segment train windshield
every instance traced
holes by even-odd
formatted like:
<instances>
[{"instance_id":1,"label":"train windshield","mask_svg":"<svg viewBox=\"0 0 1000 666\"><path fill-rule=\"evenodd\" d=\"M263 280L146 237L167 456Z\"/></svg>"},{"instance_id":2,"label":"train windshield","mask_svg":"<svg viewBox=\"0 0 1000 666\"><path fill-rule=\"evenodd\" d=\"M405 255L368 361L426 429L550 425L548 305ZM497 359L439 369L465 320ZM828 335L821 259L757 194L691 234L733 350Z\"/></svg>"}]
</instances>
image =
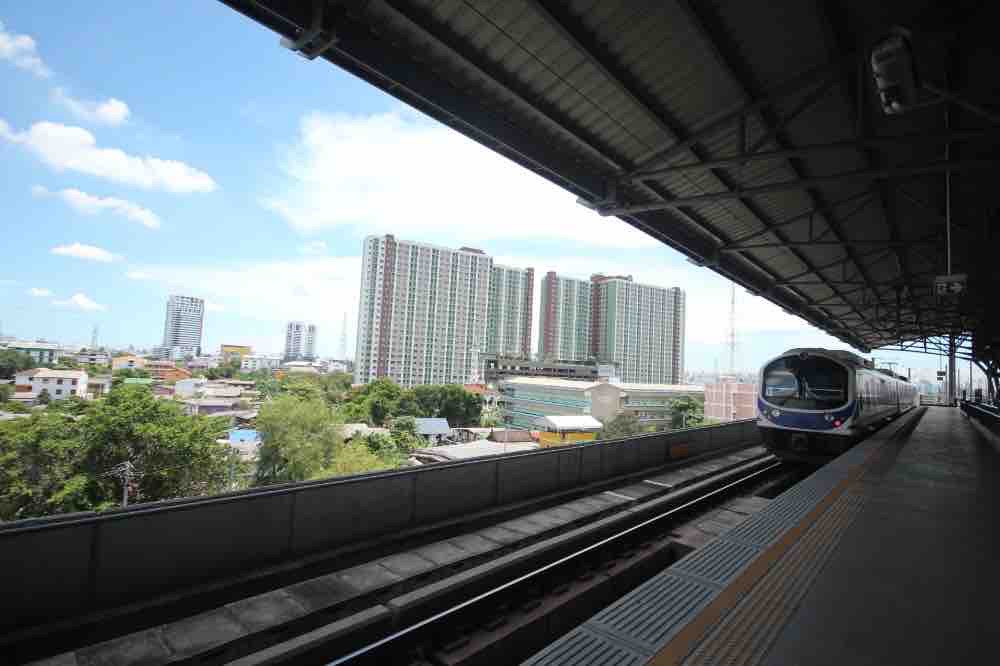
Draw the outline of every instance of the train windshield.
<instances>
[{"instance_id":1,"label":"train windshield","mask_svg":"<svg viewBox=\"0 0 1000 666\"><path fill-rule=\"evenodd\" d=\"M772 404L792 409L815 410L826 410L838 408L846 404L848 399L848 373L845 367L824 357L812 356L803 357L795 356L777 359L766 366L763 375L762 393L765 400Z\"/></svg>"}]
</instances>

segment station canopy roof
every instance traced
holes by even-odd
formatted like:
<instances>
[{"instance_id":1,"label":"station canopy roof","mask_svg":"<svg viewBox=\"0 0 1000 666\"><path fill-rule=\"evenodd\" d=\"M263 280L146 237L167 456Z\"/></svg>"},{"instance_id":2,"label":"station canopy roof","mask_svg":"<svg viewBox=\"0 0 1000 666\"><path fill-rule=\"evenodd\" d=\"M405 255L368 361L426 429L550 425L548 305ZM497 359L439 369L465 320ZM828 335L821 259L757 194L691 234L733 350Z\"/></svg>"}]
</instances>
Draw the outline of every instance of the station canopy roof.
<instances>
[{"instance_id":1,"label":"station canopy roof","mask_svg":"<svg viewBox=\"0 0 1000 666\"><path fill-rule=\"evenodd\" d=\"M983 348L999 336L989 299L1000 279L990 262L996 237L1000 87L994 84L1000 63L989 2L872 0L702 2L625 0L377 0L363 1L222 0L285 38L285 45L308 57L329 60L573 193L597 215L614 215L862 351L954 334ZM903 113L885 114L871 68L873 51L886 56L895 77L888 93ZM947 273L967 275L962 294L937 297L934 278ZM946 225L947 171L950 175L951 229Z\"/></svg>"}]
</instances>

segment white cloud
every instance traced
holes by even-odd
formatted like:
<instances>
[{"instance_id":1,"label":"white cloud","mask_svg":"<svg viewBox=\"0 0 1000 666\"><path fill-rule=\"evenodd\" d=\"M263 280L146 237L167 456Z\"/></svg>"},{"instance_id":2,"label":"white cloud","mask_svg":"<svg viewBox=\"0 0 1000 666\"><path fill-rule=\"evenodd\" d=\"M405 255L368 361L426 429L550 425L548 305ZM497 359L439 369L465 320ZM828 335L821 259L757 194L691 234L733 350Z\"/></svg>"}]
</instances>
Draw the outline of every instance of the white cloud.
<instances>
[{"instance_id":1,"label":"white cloud","mask_svg":"<svg viewBox=\"0 0 1000 666\"><path fill-rule=\"evenodd\" d=\"M102 197L86 193L74 188L64 189L57 192L52 192L41 186L35 184L32 188L32 194L39 197L50 196L57 196L78 212L88 215L96 215L103 211L108 211L113 214L141 224L147 228L156 229L160 228L161 224L160 218L150 210L130 201L112 197Z\"/></svg>"},{"instance_id":2,"label":"white cloud","mask_svg":"<svg viewBox=\"0 0 1000 666\"><path fill-rule=\"evenodd\" d=\"M52 295L52 292L46 288L42 288L32 287L27 290L28 294L35 297L48 297Z\"/></svg>"},{"instance_id":3,"label":"white cloud","mask_svg":"<svg viewBox=\"0 0 1000 666\"><path fill-rule=\"evenodd\" d=\"M348 331L353 341L360 286L361 257L310 257L300 259L224 266L186 265L145 265L130 271L158 284L167 292L193 294L207 299L206 307L210 310L213 303L224 303L227 314L243 318L241 343L250 345L263 353L278 353L282 351L285 324L290 320L306 320L317 324L319 352L324 355L339 353L342 318L347 315L349 323ZM351 341L349 349L353 354L354 347Z\"/></svg>"},{"instance_id":4,"label":"white cloud","mask_svg":"<svg viewBox=\"0 0 1000 666\"><path fill-rule=\"evenodd\" d=\"M0 138L26 147L48 165L59 172L69 170L102 178L115 182L147 189L162 190L175 193L208 192L215 190L217 186L214 180L206 173L179 161L161 159L156 157L131 155L119 149L98 147L95 136L85 129L46 121L34 123L26 132L14 132L6 122L0 119Z\"/></svg>"},{"instance_id":5,"label":"white cloud","mask_svg":"<svg viewBox=\"0 0 1000 666\"><path fill-rule=\"evenodd\" d=\"M82 244L77 242L70 245L58 246L51 249L51 253L56 255L67 256L88 260L102 262L111 262L119 258L110 252L102 248L94 246Z\"/></svg>"},{"instance_id":6,"label":"white cloud","mask_svg":"<svg viewBox=\"0 0 1000 666\"><path fill-rule=\"evenodd\" d=\"M211 312L221 312L226 310L225 306L221 304L212 302L210 301L206 301L205 306L206 311Z\"/></svg>"},{"instance_id":7,"label":"white cloud","mask_svg":"<svg viewBox=\"0 0 1000 666\"><path fill-rule=\"evenodd\" d=\"M149 274L142 271L134 270L130 270L126 272L126 277L131 280L142 281L151 280L152 276Z\"/></svg>"},{"instance_id":8,"label":"white cloud","mask_svg":"<svg viewBox=\"0 0 1000 666\"><path fill-rule=\"evenodd\" d=\"M49 78L52 73L42 60L38 54L36 44L33 38L28 35L11 33L6 31L4 24L0 21L0 59L10 61L14 66L27 71L40 78Z\"/></svg>"},{"instance_id":9,"label":"white cloud","mask_svg":"<svg viewBox=\"0 0 1000 666\"><path fill-rule=\"evenodd\" d=\"M69 298L64 300L59 300L53 301L54 305L70 307L84 311L103 311L108 308L104 305L97 303L82 293L78 292Z\"/></svg>"},{"instance_id":10,"label":"white cloud","mask_svg":"<svg viewBox=\"0 0 1000 666\"><path fill-rule=\"evenodd\" d=\"M321 255L326 253L328 248L326 242L322 240L313 240L302 245L299 249L302 254L309 255Z\"/></svg>"},{"instance_id":11,"label":"white cloud","mask_svg":"<svg viewBox=\"0 0 1000 666\"><path fill-rule=\"evenodd\" d=\"M406 239L438 241L457 246L496 240L555 240L617 248L654 247L657 242L618 219L602 217L576 203L572 195L449 128L427 120L410 111L368 116L312 113L302 118L298 140L287 152L281 166L287 178L281 190L262 200L262 204L284 218L291 227L303 232L349 226L363 233L394 233Z\"/></svg>"},{"instance_id":12,"label":"white cloud","mask_svg":"<svg viewBox=\"0 0 1000 666\"><path fill-rule=\"evenodd\" d=\"M109 98L103 101L97 101L76 99L70 95L61 87L53 88L52 96L55 101L69 110L78 118L89 123L111 126L117 126L126 122L130 115L130 109L126 103L116 98Z\"/></svg>"}]
</instances>

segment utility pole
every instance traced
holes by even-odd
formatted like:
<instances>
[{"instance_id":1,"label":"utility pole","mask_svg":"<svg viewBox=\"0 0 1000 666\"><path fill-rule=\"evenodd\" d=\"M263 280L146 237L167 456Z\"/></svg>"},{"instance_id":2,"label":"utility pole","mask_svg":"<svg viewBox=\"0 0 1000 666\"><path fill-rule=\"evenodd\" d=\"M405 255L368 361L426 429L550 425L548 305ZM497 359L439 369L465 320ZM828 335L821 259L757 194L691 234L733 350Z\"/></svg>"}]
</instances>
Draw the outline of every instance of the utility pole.
<instances>
[{"instance_id":1,"label":"utility pole","mask_svg":"<svg viewBox=\"0 0 1000 666\"><path fill-rule=\"evenodd\" d=\"M729 328L727 341L729 357L729 366L728 371L730 375L735 375L736 336L735 309L735 298L736 290L735 283L731 283L731 292L729 318Z\"/></svg>"},{"instance_id":2,"label":"utility pole","mask_svg":"<svg viewBox=\"0 0 1000 666\"><path fill-rule=\"evenodd\" d=\"M122 508L128 507L128 499L129 489L133 477L135 473L134 465L130 461L126 461L105 472L102 476L115 476L121 479L123 495L122 498Z\"/></svg>"}]
</instances>

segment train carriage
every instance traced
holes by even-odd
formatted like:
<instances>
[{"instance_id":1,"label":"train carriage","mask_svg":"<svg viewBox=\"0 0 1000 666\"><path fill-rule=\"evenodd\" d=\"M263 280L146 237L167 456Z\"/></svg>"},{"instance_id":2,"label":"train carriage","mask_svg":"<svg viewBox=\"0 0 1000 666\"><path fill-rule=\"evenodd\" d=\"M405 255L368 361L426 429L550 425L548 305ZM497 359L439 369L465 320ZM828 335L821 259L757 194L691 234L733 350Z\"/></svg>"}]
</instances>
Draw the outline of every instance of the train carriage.
<instances>
[{"instance_id":1,"label":"train carriage","mask_svg":"<svg viewBox=\"0 0 1000 666\"><path fill-rule=\"evenodd\" d=\"M781 459L814 462L823 462L843 453L870 432L915 406L919 393L909 381L886 370L874 369L861 357L846 351L818 349L793 349L767 362L761 369L757 407L758 425L765 445Z\"/></svg>"}]
</instances>

